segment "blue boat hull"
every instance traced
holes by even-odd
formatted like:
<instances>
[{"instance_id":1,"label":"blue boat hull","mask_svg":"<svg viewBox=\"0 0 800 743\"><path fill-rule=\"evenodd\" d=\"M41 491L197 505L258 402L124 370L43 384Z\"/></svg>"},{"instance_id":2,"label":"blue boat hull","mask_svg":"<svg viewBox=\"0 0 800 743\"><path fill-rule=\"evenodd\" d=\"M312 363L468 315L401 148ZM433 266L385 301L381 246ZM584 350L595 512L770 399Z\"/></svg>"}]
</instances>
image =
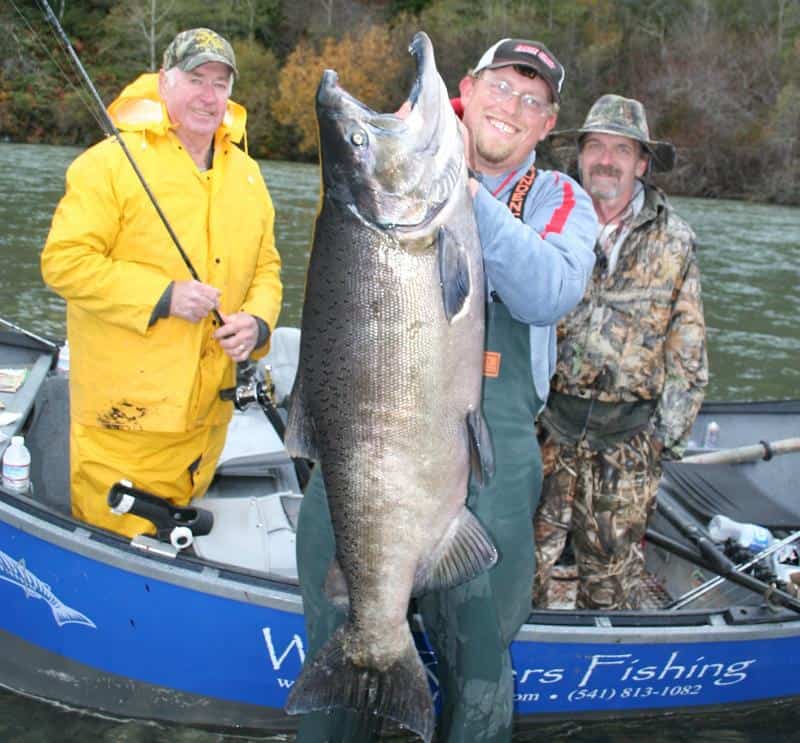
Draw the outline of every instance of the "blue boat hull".
<instances>
[{"instance_id":1,"label":"blue boat hull","mask_svg":"<svg viewBox=\"0 0 800 743\"><path fill-rule=\"evenodd\" d=\"M121 717L138 717L220 728L287 730L294 724L282 711L286 696L304 661L305 643L300 602L296 589L231 571L200 569L189 560L165 561L123 550L117 540L100 541L81 528L76 532L22 512L19 525L7 512L0 522L0 650L6 661L3 684L20 692ZM792 661L800 651L800 622L787 617L788 621L763 623L714 621L701 625L605 627L595 621L561 626L553 619L526 625L511 649L516 675L516 709L520 722L581 715L599 716L750 702L800 694L800 680ZM435 688L435 664L421 634L418 639Z\"/></svg>"},{"instance_id":2,"label":"blue boat hull","mask_svg":"<svg viewBox=\"0 0 800 743\"><path fill-rule=\"evenodd\" d=\"M7 409L21 413L19 422L0 430L6 437L23 430L32 452L33 498L0 492L0 686L36 697L121 718L131 717L226 729L290 730L296 721L283 713L284 702L306 656L300 592L282 558L295 556L289 504L300 499L291 461L273 430L256 414L260 429L243 417L232 420L228 438L239 446L226 447L203 506L217 509L211 543L195 540L193 557L154 540L130 541L71 519L68 480L68 413L66 381L52 374L52 349L43 348L40 340L0 335L2 365L29 369L24 386L4 399ZM651 713L753 702L800 695L800 678L792 661L800 652L800 614L766 605L761 596L722 593L682 611L598 612L555 610L534 612L512 646L517 719L521 724L555 718ZM800 403L705 406L694 429L698 441L713 416L723 447L797 435ZM798 452L758 470L755 464L742 465L733 475L754 508L750 522L760 519L768 493L786 502L772 510L775 525L800 535L800 508L795 510ZM648 550L673 597L710 575L659 550ZM421 630L415 636L436 693L436 664ZM766 483L766 491L753 491L754 485Z\"/></svg>"}]
</instances>

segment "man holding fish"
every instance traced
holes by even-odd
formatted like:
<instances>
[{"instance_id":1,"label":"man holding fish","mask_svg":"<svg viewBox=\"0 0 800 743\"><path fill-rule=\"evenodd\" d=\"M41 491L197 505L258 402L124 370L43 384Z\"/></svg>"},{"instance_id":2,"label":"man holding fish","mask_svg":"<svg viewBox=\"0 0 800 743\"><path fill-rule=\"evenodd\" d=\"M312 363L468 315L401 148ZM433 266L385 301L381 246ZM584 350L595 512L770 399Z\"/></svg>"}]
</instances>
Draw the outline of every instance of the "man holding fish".
<instances>
[{"instance_id":1,"label":"man holding fish","mask_svg":"<svg viewBox=\"0 0 800 743\"><path fill-rule=\"evenodd\" d=\"M376 114L344 94L326 72L317 99L325 195L316 228L302 323L324 344L337 335L336 354L321 368L312 345L303 350L287 428L287 444L294 455L314 457L321 464L306 493L298 527L298 561L308 636L308 658L286 706L290 713L303 713L298 741L363 741L373 734L376 716L391 719L429 741L433 733L433 711L419 663L409 656L403 608L414 594L437 659L436 674L442 699L437 741L509 741L513 714L513 681L509 645L529 614L534 565L532 519L541 486L541 461L533 423L546 398L555 360L555 323L580 300L593 266L597 222L589 197L565 174L535 169L535 147L555 126L565 69L541 42L505 38L492 46L460 84L460 99L451 103L463 120L464 152L450 152L455 127L426 35L418 34L412 45L419 71L410 99L395 116ZM368 240L384 257L371 268L371 281L357 282L361 263L347 270L339 251L325 251L326 235L342 236L342 225L354 225L356 247ZM338 395L363 417L385 404L370 433L359 431L358 422L330 430ZM407 386L416 389L424 417L405 407ZM323 308L319 294L332 291L339 272L343 290ZM344 472L345 454L354 471L370 456L362 478ZM406 483L406 493L388 497L393 482ZM420 173L430 187L425 198L418 198ZM404 635L398 650L383 635ZM390 511L394 514L380 533L375 525ZM400 610L381 609L401 594ZM473 236L479 239L480 261L472 256ZM385 381L388 403L374 392ZM325 371L332 394L315 377ZM352 332L352 319L358 317L366 329ZM405 309L387 326L399 302ZM464 355L469 363L461 368L452 364ZM412 348L422 357L406 364ZM326 112L334 100L339 107L335 116Z\"/></svg>"}]
</instances>

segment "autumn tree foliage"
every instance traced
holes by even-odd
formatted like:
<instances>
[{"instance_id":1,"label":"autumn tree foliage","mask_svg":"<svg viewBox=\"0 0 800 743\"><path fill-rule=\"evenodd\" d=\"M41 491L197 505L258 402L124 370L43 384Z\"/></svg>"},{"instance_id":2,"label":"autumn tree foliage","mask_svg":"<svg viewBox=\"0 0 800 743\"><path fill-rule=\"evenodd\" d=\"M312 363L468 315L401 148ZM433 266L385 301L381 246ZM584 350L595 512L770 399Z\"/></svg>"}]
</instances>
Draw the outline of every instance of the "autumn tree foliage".
<instances>
[{"instance_id":1,"label":"autumn tree foliage","mask_svg":"<svg viewBox=\"0 0 800 743\"><path fill-rule=\"evenodd\" d=\"M406 48L416 30L425 30L433 41L439 71L450 93L456 95L459 81L491 43L503 37L533 38L547 43L567 69L558 125L559 130L579 126L592 102L608 91L639 99L646 105L651 133L678 146L678 167L657 182L673 194L748 198L800 205L800 0L307 0L230 0L221 4L202 0L50 0L53 8L106 104L140 73L159 67L164 48L177 30L199 26L212 27L230 40L239 56L240 75L232 96L248 108L248 147L255 157L313 161L316 157L315 93L324 68L337 70L342 87L377 111L395 111L407 94L415 65ZM89 98L34 2L0 3L0 140L88 145L104 136L86 102Z\"/></svg>"},{"instance_id":2,"label":"autumn tree foliage","mask_svg":"<svg viewBox=\"0 0 800 743\"><path fill-rule=\"evenodd\" d=\"M278 87L278 95L272 106L272 113L279 122L297 129L299 133L298 149L302 154L312 155L317 153L317 130L315 110L315 95L324 69L334 69L339 77L339 84L355 97L378 112L392 111L398 108L407 93L406 81L409 68L413 69L413 61L406 51L394 42L388 28L382 24L357 29L339 39L329 37L316 44L307 40L301 41L287 59L281 71Z\"/></svg>"}]
</instances>

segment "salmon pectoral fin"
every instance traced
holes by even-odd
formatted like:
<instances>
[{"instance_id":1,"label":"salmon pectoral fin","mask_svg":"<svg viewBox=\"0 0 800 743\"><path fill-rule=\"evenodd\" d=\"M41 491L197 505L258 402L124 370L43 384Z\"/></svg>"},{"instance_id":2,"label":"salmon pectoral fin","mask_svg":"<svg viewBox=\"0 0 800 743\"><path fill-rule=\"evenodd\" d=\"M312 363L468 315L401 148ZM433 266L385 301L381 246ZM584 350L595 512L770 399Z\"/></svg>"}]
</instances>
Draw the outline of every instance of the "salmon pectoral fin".
<instances>
[{"instance_id":1,"label":"salmon pectoral fin","mask_svg":"<svg viewBox=\"0 0 800 743\"><path fill-rule=\"evenodd\" d=\"M461 311L471 291L471 282L468 262L465 250L452 233L446 227L441 227L437 234L437 246L439 269L445 315L449 323Z\"/></svg>"},{"instance_id":2,"label":"salmon pectoral fin","mask_svg":"<svg viewBox=\"0 0 800 743\"><path fill-rule=\"evenodd\" d=\"M490 568L497 562L498 552L490 537L481 523L468 508L464 507L458 516L450 526L437 547L417 572L412 590L412 596L457 585L472 579Z\"/></svg>"},{"instance_id":3,"label":"salmon pectoral fin","mask_svg":"<svg viewBox=\"0 0 800 743\"><path fill-rule=\"evenodd\" d=\"M337 559L331 561L324 585L324 591L328 598L335 607L341 611L346 612L349 608L349 593L344 574Z\"/></svg>"},{"instance_id":4,"label":"salmon pectoral fin","mask_svg":"<svg viewBox=\"0 0 800 743\"><path fill-rule=\"evenodd\" d=\"M301 458L318 461L319 457L314 425L312 419L308 416L303 389L302 373L297 373L290 397L284 443L290 456L294 458Z\"/></svg>"},{"instance_id":5,"label":"salmon pectoral fin","mask_svg":"<svg viewBox=\"0 0 800 743\"><path fill-rule=\"evenodd\" d=\"M494 474L494 464L493 447L488 427L480 410L474 410L467 414L467 424L470 447L470 464L473 477L481 484L485 486Z\"/></svg>"},{"instance_id":6,"label":"salmon pectoral fin","mask_svg":"<svg viewBox=\"0 0 800 743\"><path fill-rule=\"evenodd\" d=\"M350 625L346 623L336 630L328 642L310 662L305 663L288 696L285 708L288 714L302 714L318 710L345 708L355 710L365 715L377 715L392 720L420 736L426 743L430 743L435 727L434 707L426 672L409 632L409 641L404 653L385 669L356 665L345 653L345 646L350 647L355 644L349 636L351 632Z\"/></svg>"}]
</instances>

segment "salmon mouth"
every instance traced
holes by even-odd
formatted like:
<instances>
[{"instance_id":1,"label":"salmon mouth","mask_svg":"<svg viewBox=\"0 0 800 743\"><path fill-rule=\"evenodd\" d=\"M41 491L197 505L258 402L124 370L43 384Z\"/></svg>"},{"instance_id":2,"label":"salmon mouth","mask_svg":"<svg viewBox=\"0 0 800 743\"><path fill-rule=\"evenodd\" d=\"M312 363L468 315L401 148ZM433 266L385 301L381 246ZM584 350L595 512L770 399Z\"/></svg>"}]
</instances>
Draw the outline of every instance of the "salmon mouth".
<instances>
[{"instance_id":1,"label":"salmon mouth","mask_svg":"<svg viewBox=\"0 0 800 743\"><path fill-rule=\"evenodd\" d=\"M324 111L333 116L346 112L352 116L357 112L364 123L374 128L389 131L402 130L402 123L408 121L421 106L432 111L437 111L438 93L438 75L433 57L433 50L430 40L424 32L417 32L409 46L409 51L415 59L416 68L415 75L408 97L396 111L389 113L376 111L357 99L339 84L339 76L335 70L327 69L323 72L316 99L318 111ZM435 131L437 126L425 126Z\"/></svg>"},{"instance_id":2,"label":"salmon mouth","mask_svg":"<svg viewBox=\"0 0 800 743\"><path fill-rule=\"evenodd\" d=\"M325 70L318 88L316 102L320 139L320 153L326 196L341 204L363 222L381 230L413 231L425 228L444 207L466 171L462 145L445 86L437 70L431 42L424 32L418 32L408 48L415 61L415 76L407 98L397 110L391 113L381 113L364 104L341 86L335 70Z\"/></svg>"}]
</instances>

